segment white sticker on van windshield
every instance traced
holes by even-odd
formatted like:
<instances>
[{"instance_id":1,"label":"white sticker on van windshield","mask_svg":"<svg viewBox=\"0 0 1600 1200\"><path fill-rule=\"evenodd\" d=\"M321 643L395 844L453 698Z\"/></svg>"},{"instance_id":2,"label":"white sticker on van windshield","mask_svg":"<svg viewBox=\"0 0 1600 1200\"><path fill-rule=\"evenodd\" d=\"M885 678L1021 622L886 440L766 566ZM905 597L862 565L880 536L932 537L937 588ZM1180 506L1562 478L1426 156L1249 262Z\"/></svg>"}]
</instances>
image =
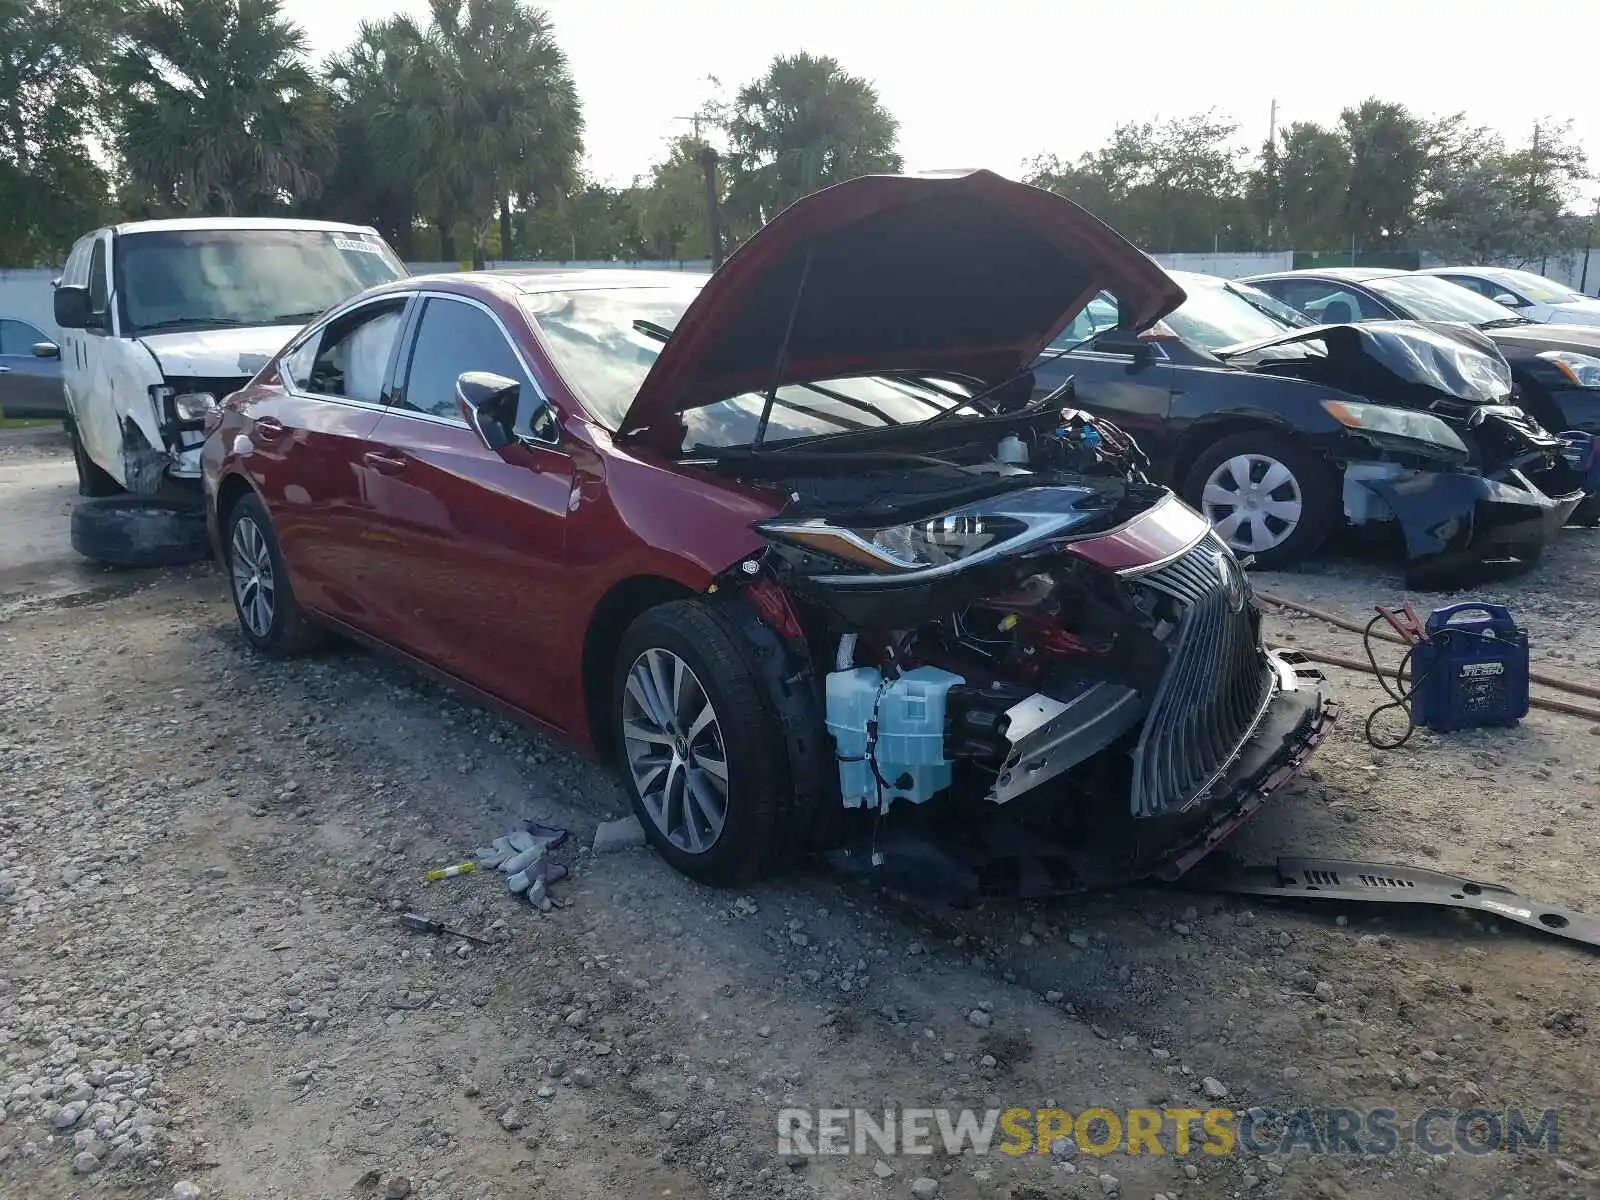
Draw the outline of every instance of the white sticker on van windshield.
<instances>
[{"instance_id":1,"label":"white sticker on van windshield","mask_svg":"<svg viewBox=\"0 0 1600 1200\"><path fill-rule=\"evenodd\" d=\"M377 243L336 236L332 240L334 246L338 249L346 251L354 251L382 255L383 247Z\"/></svg>"}]
</instances>

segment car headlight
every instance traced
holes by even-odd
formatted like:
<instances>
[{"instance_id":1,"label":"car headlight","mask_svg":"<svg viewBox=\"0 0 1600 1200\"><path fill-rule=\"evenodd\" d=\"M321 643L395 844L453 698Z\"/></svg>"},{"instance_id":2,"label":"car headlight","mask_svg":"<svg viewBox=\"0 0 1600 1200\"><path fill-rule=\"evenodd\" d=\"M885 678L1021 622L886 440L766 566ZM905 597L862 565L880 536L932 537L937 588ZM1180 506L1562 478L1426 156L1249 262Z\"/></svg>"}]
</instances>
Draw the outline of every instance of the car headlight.
<instances>
[{"instance_id":1,"label":"car headlight","mask_svg":"<svg viewBox=\"0 0 1600 1200\"><path fill-rule=\"evenodd\" d=\"M170 404L172 413L177 420L185 422L193 422L203 420L207 413L219 407L217 398L214 393L203 391L178 393L175 389L169 386L160 386L153 389L157 402Z\"/></svg>"},{"instance_id":2,"label":"car headlight","mask_svg":"<svg viewBox=\"0 0 1600 1200\"><path fill-rule=\"evenodd\" d=\"M1569 351L1554 350L1539 353L1538 357L1554 366L1575 386L1587 389L1600 389L1600 357Z\"/></svg>"},{"instance_id":3,"label":"car headlight","mask_svg":"<svg viewBox=\"0 0 1600 1200\"><path fill-rule=\"evenodd\" d=\"M216 396L209 392L177 393L173 398L174 410L179 419L186 421L194 421L203 419L207 413L218 406Z\"/></svg>"},{"instance_id":4,"label":"car headlight","mask_svg":"<svg viewBox=\"0 0 1600 1200\"><path fill-rule=\"evenodd\" d=\"M1457 433L1443 420L1431 414L1379 405L1327 399L1321 402L1324 409L1338 422L1348 428L1366 434L1400 441L1432 445L1463 455L1468 453L1467 446Z\"/></svg>"},{"instance_id":5,"label":"car headlight","mask_svg":"<svg viewBox=\"0 0 1600 1200\"><path fill-rule=\"evenodd\" d=\"M796 520L776 519L760 523L755 527L769 537L829 555L875 573L903 573L940 569L998 553L1007 547L1060 533L1091 518L1093 509L1079 510L1078 502L1095 493L1084 487L1050 487L1025 489L961 507L930 518L879 527L847 527L822 518Z\"/></svg>"}]
</instances>

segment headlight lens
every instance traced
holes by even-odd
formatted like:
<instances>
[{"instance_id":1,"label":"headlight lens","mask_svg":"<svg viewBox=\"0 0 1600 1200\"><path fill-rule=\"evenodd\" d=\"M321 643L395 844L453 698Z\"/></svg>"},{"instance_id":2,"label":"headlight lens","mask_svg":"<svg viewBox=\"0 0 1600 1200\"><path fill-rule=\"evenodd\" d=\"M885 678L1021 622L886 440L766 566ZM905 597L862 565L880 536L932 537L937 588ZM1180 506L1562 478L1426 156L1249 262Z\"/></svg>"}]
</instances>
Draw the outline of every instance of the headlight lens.
<instances>
[{"instance_id":1,"label":"headlight lens","mask_svg":"<svg viewBox=\"0 0 1600 1200\"><path fill-rule=\"evenodd\" d=\"M1553 365L1575 386L1588 389L1600 389L1600 357L1568 351L1553 350L1539 353L1538 357Z\"/></svg>"},{"instance_id":2,"label":"headlight lens","mask_svg":"<svg viewBox=\"0 0 1600 1200\"><path fill-rule=\"evenodd\" d=\"M999 550L1008 543L1033 540L1061 533L1091 518L1094 510L1076 507L1092 490L1074 487L1028 488L954 509L930 518L888 526L850 528L819 518L796 520L777 519L758 524L757 528L768 536L834 556L875 573L921 571L944 567Z\"/></svg>"},{"instance_id":3,"label":"headlight lens","mask_svg":"<svg viewBox=\"0 0 1600 1200\"><path fill-rule=\"evenodd\" d=\"M217 407L217 398L213 393L207 392L180 393L173 397L173 406L178 419L185 421L194 421L203 419L208 412Z\"/></svg>"},{"instance_id":4,"label":"headlight lens","mask_svg":"<svg viewBox=\"0 0 1600 1200\"><path fill-rule=\"evenodd\" d=\"M1001 516L966 513L946 515L919 522L883 528L872 532L869 540L898 565L913 569L958 561L996 542L1014 537L1027 528L1022 522Z\"/></svg>"},{"instance_id":5,"label":"headlight lens","mask_svg":"<svg viewBox=\"0 0 1600 1200\"><path fill-rule=\"evenodd\" d=\"M1464 455L1468 450L1460 436L1441 419L1431 414L1385 406L1327 399L1322 401L1322 406L1336 420L1348 428L1407 441L1426 443L1446 448Z\"/></svg>"}]
</instances>

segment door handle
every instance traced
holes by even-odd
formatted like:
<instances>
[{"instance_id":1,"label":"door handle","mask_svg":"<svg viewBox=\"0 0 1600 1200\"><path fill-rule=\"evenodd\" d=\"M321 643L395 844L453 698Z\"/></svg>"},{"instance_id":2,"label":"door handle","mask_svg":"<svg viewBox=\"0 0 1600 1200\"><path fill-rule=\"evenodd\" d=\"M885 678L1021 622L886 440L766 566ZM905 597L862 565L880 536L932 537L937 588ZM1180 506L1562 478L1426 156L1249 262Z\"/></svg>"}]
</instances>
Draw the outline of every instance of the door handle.
<instances>
[{"instance_id":1,"label":"door handle","mask_svg":"<svg viewBox=\"0 0 1600 1200\"><path fill-rule=\"evenodd\" d=\"M253 432L262 442L269 442L275 441L287 433L287 428L275 418L269 417L258 418L254 423Z\"/></svg>"},{"instance_id":2,"label":"door handle","mask_svg":"<svg viewBox=\"0 0 1600 1200\"><path fill-rule=\"evenodd\" d=\"M380 474L390 475L397 474L405 468L406 462L404 458L373 451L368 451L363 456L363 462Z\"/></svg>"},{"instance_id":3,"label":"door handle","mask_svg":"<svg viewBox=\"0 0 1600 1200\"><path fill-rule=\"evenodd\" d=\"M0 374L4 374L9 373L13 370L10 366L0 365Z\"/></svg>"}]
</instances>

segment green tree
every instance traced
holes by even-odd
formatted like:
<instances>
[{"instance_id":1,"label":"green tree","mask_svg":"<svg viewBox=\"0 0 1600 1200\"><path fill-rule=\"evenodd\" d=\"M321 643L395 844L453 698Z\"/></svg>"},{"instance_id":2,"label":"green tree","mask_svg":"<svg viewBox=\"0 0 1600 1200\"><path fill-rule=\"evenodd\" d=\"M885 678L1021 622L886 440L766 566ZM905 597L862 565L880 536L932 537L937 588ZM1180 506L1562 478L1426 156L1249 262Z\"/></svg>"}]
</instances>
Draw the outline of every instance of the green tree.
<instances>
[{"instance_id":1,"label":"green tree","mask_svg":"<svg viewBox=\"0 0 1600 1200\"><path fill-rule=\"evenodd\" d=\"M90 139L99 133L105 96L96 82L115 9L83 0L0 0L0 265L59 265L74 238L108 218L111 197L108 175L90 151Z\"/></svg>"},{"instance_id":2,"label":"green tree","mask_svg":"<svg viewBox=\"0 0 1600 1200\"><path fill-rule=\"evenodd\" d=\"M1428 158L1415 236L1418 247L1451 261L1529 265L1573 250L1584 242L1584 218L1571 212L1581 182L1588 177L1587 158L1571 138L1570 127L1558 122L1542 123L1537 135L1513 150L1494 131L1470 125L1461 113L1431 123L1428 134Z\"/></svg>"},{"instance_id":3,"label":"green tree","mask_svg":"<svg viewBox=\"0 0 1600 1200\"><path fill-rule=\"evenodd\" d=\"M722 119L731 152L728 161L729 214L754 228L811 191L864 174L900 171L903 162L896 149L898 122L883 106L873 85L866 79L846 73L834 58L803 53L775 58L764 76L741 87Z\"/></svg>"},{"instance_id":4,"label":"green tree","mask_svg":"<svg viewBox=\"0 0 1600 1200\"><path fill-rule=\"evenodd\" d=\"M383 119L385 113L402 109L406 98L401 86L412 69L411 57L418 45L400 34L393 21L363 22L353 43L325 65L324 78L330 96L335 162L323 193L305 206L306 214L373 225L407 258L417 257L416 227L421 208L413 176L396 166L404 152L403 130Z\"/></svg>"},{"instance_id":5,"label":"green tree","mask_svg":"<svg viewBox=\"0 0 1600 1200\"><path fill-rule=\"evenodd\" d=\"M405 17L393 19L385 36L392 39L394 80L373 113L375 143L394 150L389 167L413 181L417 204L438 229L442 256L454 259L456 228L464 223L472 239L475 261L481 263L488 233L498 217L502 252L515 252L512 215L517 206L552 202L577 181L583 121L574 83L546 13L519 0L432 0L426 28Z\"/></svg>"},{"instance_id":6,"label":"green tree","mask_svg":"<svg viewBox=\"0 0 1600 1200\"><path fill-rule=\"evenodd\" d=\"M1234 138L1238 125L1211 111L1162 122L1135 122L1118 125L1106 147L1084 154L1073 164L1049 157L1034 161L1028 181L1071 198L1145 248L1155 252L1247 248L1253 244L1254 233Z\"/></svg>"},{"instance_id":7,"label":"green tree","mask_svg":"<svg viewBox=\"0 0 1600 1200\"><path fill-rule=\"evenodd\" d=\"M711 257L705 172L700 159L708 143L692 135L673 139L667 158L652 167L648 181L636 183L634 204L637 211L640 232L653 257L664 259L707 259ZM727 174L718 171L719 205L725 206L727 198Z\"/></svg>"},{"instance_id":8,"label":"green tree","mask_svg":"<svg viewBox=\"0 0 1600 1200\"><path fill-rule=\"evenodd\" d=\"M1349 230L1346 215L1346 196L1351 174L1350 151L1341 133L1312 122L1293 122L1280 131L1277 157L1279 212L1276 228L1279 244L1287 248L1316 249L1332 248L1348 242Z\"/></svg>"},{"instance_id":9,"label":"green tree","mask_svg":"<svg viewBox=\"0 0 1600 1200\"><path fill-rule=\"evenodd\" d=\"M557 199L537 204L517 213L519 255L535 260L564 261L635 261L648 255L640 233L635 189L616 189L589 180Z\"/></svg>"},{"instance_id":10,"label":"green tree","mask_svg":"<svg viewBox=\"0 0 1600 1200\"><path fill-rule=\"evenodd\" d=\"M122 26L110 80L124 94L117 120L116 144L131 178L157 208L185 212L259 213L295 203L318 192L331 149L327 96L305 61L307 42L304 32L282 15L280 0L133 0Z\"/></svg>"},{"instance_id":11,"label":"green tree","mask_svg":"<svg viewBox=\"0 0 1600 1200\"><path fill-rule=\"evenodd\" d=\"M1362 248L1384 249L1402 246L1411 232L1427 162L1426 127L1405 106L1372 97L1341 113L1340 123L1350 159L1347 206L1348 235Z\"/></svg>"}]
</instances>

